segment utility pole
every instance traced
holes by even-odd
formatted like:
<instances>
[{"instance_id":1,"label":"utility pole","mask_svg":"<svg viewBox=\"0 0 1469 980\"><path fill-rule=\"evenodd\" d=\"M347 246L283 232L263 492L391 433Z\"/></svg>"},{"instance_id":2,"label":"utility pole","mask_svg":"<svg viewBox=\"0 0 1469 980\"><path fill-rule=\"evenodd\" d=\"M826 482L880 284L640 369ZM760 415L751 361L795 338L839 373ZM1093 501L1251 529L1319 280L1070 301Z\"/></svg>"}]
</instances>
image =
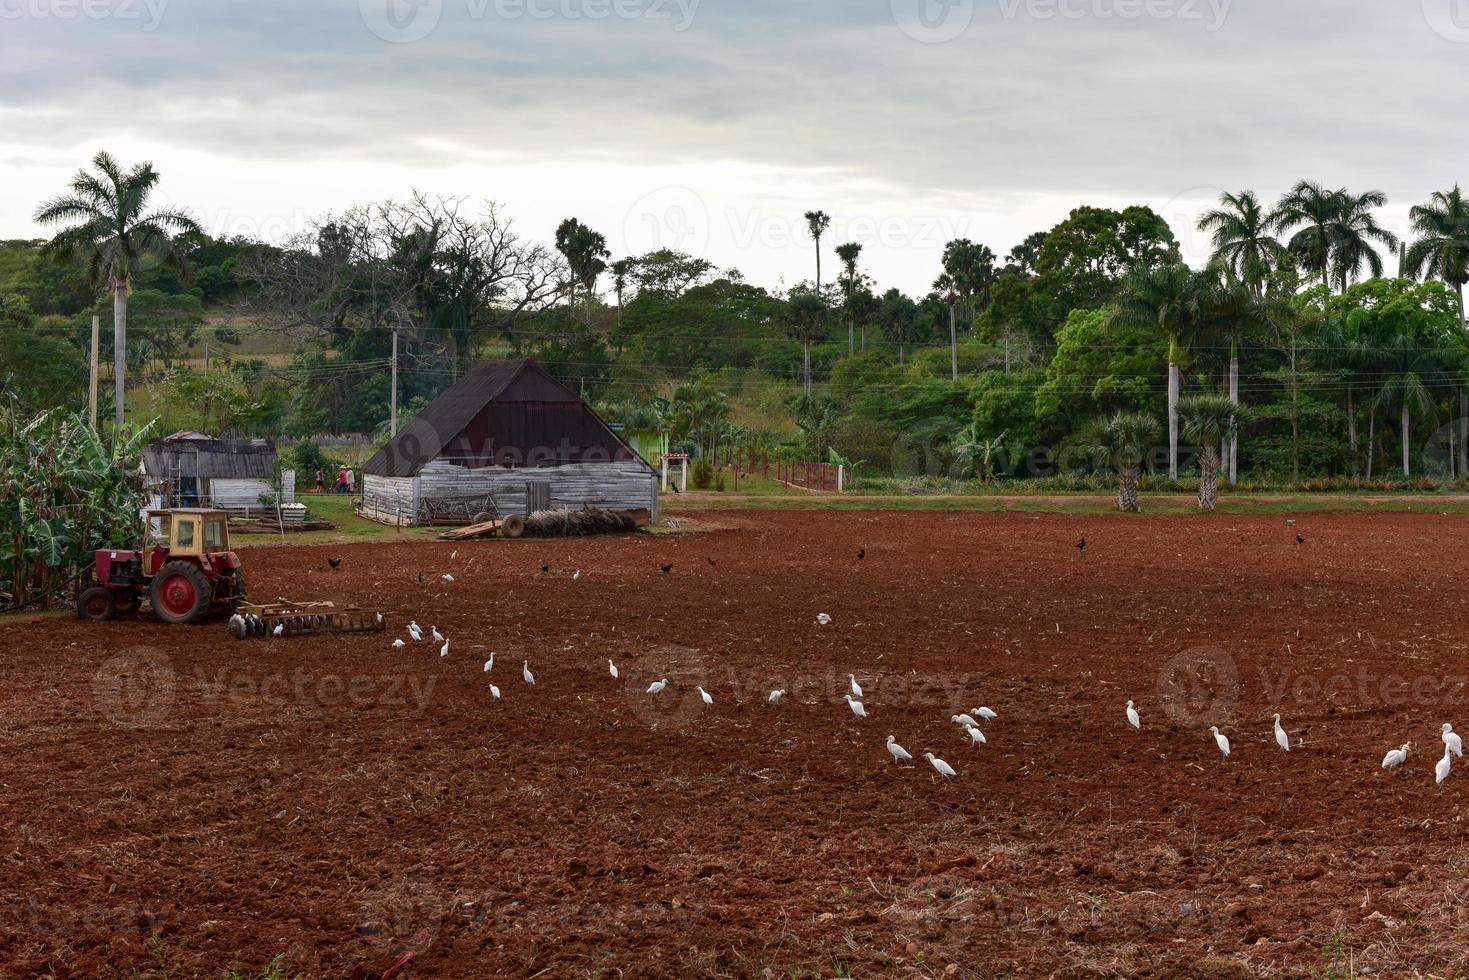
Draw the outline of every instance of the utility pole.
<instances>
[{"instance_id":1,"label":"utility pole","mask_svg":"<svg viewBox=\"0 0 1469 980\"><path fill-rule=\"evenodd\" d=\"M98 394L100 316L94 315L91 322L90 372L89 397L89 417L91 426L95 431L97 424Z\"/></svg>"},{"instance_id":2,"label":"utility pole","mask_svg":"<svg viewBox=\"0 0 1469 980\"><path fill-rule=\"evenodd\" d=\"M390 409L391 413L390 426L390 437L397 437L398 417L398 330L394 328L392 334L391 379Z\"/></svg>"},{"instance_id":3,"label":"utility pole","mask_svg":"<svg viewBox=\"0 0 1469 980\"><path fill-rule=\"evenodd\" d=\"M208 341L205 341L204 348L204 371L207 375L210 369L210 350Z\"/></svg>"},{"instance_id":4,"label":"utility pole","mask_svg":"<svg viewBox=\"0 0 1469 980\"><path fill-rule=\"evenodd\" d=\"M126 280L114 282L115 405L115 422L117 430L121 433L124 423L124 402L126 362L126 297L128 284Z\"/></svg>"}]
</instances>

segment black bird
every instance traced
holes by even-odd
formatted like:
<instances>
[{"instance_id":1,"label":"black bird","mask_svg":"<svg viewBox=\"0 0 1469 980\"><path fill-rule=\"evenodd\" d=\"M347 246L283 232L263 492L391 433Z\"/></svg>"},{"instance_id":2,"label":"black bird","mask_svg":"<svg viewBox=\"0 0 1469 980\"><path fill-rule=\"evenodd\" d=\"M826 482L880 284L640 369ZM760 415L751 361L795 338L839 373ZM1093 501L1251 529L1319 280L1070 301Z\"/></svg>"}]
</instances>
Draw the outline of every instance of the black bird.
<instances>
[{"instance_id":1,"label":"black bird","mask_svg":"<svg viewBox=\"0 0 1469 980\"><path fill-rule=\"evenodd\" d=\"M865 548L859 548L857 552L857 559L860 561L865 559Z\"/></svg>"},{"instance_id":2,"label":"black bird","mask_svg":"<svg viewBox=\"0 0 1469 980\"><path fill-rule=\"evenodd\" d=\"M718 563L711 557L706 559L710 566L714 566Z\"/></svg>"},{"instance_id":3,"label":"black bird","mask_svg":"<svg viewBox=\"0 0 1469 980\"><path fill-rule=\"evenodd\" d=\"M666 575L672 572L674 566L672 563L668 563L660 566L660 571Z\"/></svg>"},{"instance_id":4,"label":"black bird","mask_svg":"<svg viewBox=\"0 0 1469 980\"><path fill-rule=\"evenodd\" d=\"M341 559L337 558L332 558L328 557L328 563L332 569L336 570L340 568Z\"/></svg>"},{"instance_id":5,"label":"black bird","mask_svg":"<svg viewBox=\"0 0 1469 980\"><path fill-rule=\"evenodd\" d=\"M541 567L541 573L545 574L549 572L550 568L549 564L543 564Z\"/></svg>"},{"instance_id":6,"label":"black bird","mask_svg":"<svg viewBox=\"0 0 1469 980\"><path fill-rule=\"evenodd\" d=\"M417 580L420 588L423 588L425 584L425 579L423 573L419 572L417 576Z\"/></svg>"},{"instance_id":7,"label":"black bird","mask_svg":"<svg viewBox=\"0 0 1469 980\"><path fill-rule=\"evenodd\" d=\"M1084 536L1075 546L1079 552L1084 552L1086 548L1088 543Z\"/></svg>"},{"instance_id":8,"label":"black bird","mask_svg":"<svg viewBox=\"0 0 1469 980\"><path fill-rule=\"evenodd\" d=\"M678 487L677 483L670 483L670 487L675 494L680 494L681 492Z\"/></svg>"},{"instance_id":9,"label":"black bird","mask_svg":"<svg viewBox=\"0 0 1469 980\"><path fill-rule=\"evenodd\" d=\"M1304 544L1306 539L1298 533L1296 536L1296 541L1298 545Z\"/></svg>"}]
</instances>

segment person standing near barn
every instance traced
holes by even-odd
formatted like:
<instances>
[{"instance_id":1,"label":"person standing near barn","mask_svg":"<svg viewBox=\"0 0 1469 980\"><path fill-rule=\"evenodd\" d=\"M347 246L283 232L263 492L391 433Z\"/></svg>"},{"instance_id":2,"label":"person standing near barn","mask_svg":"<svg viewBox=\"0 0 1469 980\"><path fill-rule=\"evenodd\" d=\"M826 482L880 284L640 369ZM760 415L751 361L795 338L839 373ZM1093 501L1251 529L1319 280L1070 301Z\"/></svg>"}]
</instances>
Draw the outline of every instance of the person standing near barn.
<instances>
[{"instance_id":1,"label":"person standing near barn","mask_svg":"<svg viewBox=\"0 0 1469 980\"><path fill-rule=\"evenodd\" d=\"M346 494L348 485L348 470L345 465L340 467L337 475L336 492L339 495Z\"/></svg>"},{"instance_id":2,"label":"person standing near barn","mask_svg":"<svg viewBox=\"0 0 1469 980\"><path fill-rule=\"evenodd\" d=\"M347 493L349 496L355 494L355 471L351 468L346 468L346 481Z\"/></svg>"},{"instance_id":3,"label":"person standing near barn","mask_svg":"<svg viewBox=\"0 0 1469 980\"><path fill-rule=\"evenodd\" d=\"M324 472L319 466L315 472L315 480L316 492L319 494L325 494L325 481L326 477Z\"/></svg>"}]
</instances>

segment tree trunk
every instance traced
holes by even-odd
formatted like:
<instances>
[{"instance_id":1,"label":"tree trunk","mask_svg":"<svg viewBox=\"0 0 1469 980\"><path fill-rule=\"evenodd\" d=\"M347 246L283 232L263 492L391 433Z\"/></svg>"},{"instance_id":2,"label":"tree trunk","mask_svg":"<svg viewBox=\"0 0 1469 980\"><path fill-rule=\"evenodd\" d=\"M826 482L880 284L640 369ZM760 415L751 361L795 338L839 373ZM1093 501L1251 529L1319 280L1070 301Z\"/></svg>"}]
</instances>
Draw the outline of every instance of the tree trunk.
<instances>
[{"instance_id":1,"label":"tree trunk","mask_svg":"<svg viewBox=\"0 0 1469 980\"><path fill-rule=\"evenodd\" d=\"M1357 458L1358 450L1358 440L1353 391L1350 383L1347 387L1347 417L1349 444L1349 452L1350 474L1352 478L1356 479L1358 472Z\"/></svg>"},{"instance_id":2,"label":"tree trunk","mask_svg":"<svg viewBox=\"0 0 1469 980\"><path fill-rule=\"evenodd\" d=\"M1365 476L1368 481L1372 479L1375 445L1375 408L1369 415L1369 428L1367 453L1366 472Z\"/></svg>"},{"instance_id":3,"label":"tree trunk","mask_svg":"<svg viewBox=\"0 0 1469 980\"><path fill-rule=\"evenodd\" d=\"M1237 406L1239 402L1239 392L1238 387L1239 373L1238 341L1235 337L1231 342L1231 354L1229 370L1229 392L1231 403ZM1238 444L1237 424L1232 416L1229 439L1228 460L1228 480L1232 486L1237 480L1237 466Z\"/></svg>"},{"instance_id":4,"label":"tree trunk","mask_svg":"<svg viewBox=\"0 0 1469 980\"><path fill-rule=\"evenodd\" d=\"M1168 424L1169 446L1169 479L1175 482L1178 478L1178 438L1179 434L1178 409L1180 382L1180 366L1171 359L1168 368Z\"/></svg>"},{"instance_id":5,"label":"tree trunk","mask_svg":"<svg viewBox=\"0 0 1469 980\"><path fill-rule=\"evenodd\" d=\"M1140 468L1137 464L1119 467L1119 484L1118 505L1119 511L1134 513L1140 512L1139 493L1138 488L1140 476Z\"/></svg>"},{"instance_id":6,"label":"tree trunk","mask_svg":"<svg viewBox=\"0 0 1469 980\"><path fill-rule=\"evenodd\" d=\"M1410 409L1405 398L1401 413L1401 438L1402 460L1402 471L1405 479L1410 478Z\"/></svg>"},{"instance_id":7,"label":"tree trunk","mask_svg":"<svg viewBox=\"0 0 1469 980\"><path fill-rule=\"evenodd\" d=\"M1469 444L1469 389L1460 393L1459 443L1460 447L1460 465L1459 476L1469 475L1469 452L1465 452Z\"/></svg>"},{"instance_id":8,"label":"tree trunk","mask_svg":"<svg viewBox=\"0 0 1469 980\"><path fill-rule=\"evenodd\" d=\"M949 326L951 338L951 377L956 383L959 379L957 349L956 314L954 303L949 305Z\"/></svg>"},{"instance_id":9,"label":"tree trunk","mask_svg":"<svg viewBox=\"0 0 1469 980\"><path fill-rule=\"evenodd\" d=\"M1201 448L1200 463L1199 505L1202 510L1212 511L1217 507L1218 491L1219 451L1215 445L1207 444Z\"/></svg>"},{"instance_id":10,"label":"tree trunk","mask_svg":"<svg viewBox=\"0 0 1469 980\"><path fill-rule=\"evenodd\" d=\"M811 341L807 340L803 342L804 354L804 384L806 398L809 402L812 392L811 357Z\"/></svg>"},{"instance_id":11,"label":"tree trunk","mask_svg":"<svg viewBox=\"0 0 1469 980\"><path fill-rule=\"evenodd\" d=\"M124 422L124 400L126 365L126 331L128 283L124 278L114 282L114 349L115 371L115 425L120 432Z\"/></svg>"},{"instance_id":12,"label":"tree trunk","mask_svg":"<svg viewBox=\"0 0 1469 980\"><path fill-rule=\"evenodd\" d=\"M855 344L855 319L849 319L849 355L854 354L856 349Z\"/></svg>"}]
</instances>

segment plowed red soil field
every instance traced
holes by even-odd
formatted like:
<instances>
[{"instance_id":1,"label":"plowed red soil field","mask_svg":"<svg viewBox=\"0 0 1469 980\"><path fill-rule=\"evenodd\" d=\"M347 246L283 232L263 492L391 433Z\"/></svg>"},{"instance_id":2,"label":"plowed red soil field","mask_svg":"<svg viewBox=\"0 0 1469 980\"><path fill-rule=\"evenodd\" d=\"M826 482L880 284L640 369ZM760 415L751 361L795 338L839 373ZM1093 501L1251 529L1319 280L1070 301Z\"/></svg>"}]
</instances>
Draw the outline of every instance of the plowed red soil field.
<instances>
[{"instance_id":1,"label":"plowed red soil field","mask_svg":"<svg viewBox=\"0 0 1469 980\"><path fill-rule=\"evenodd\" d=\"M1465 567L1469 522L1422 516L1148 518L745 511L700 514L721 529L702 533L540 542L408 543L245 550L254 597L328 598L386 609L389 634L234 642L220 625L167 628L146 618L90 626L62 616L0 624L0 977L256 977L380 977L410 949L416 954L398 977L977 976L1037 977L1456 976L1467 960L1469 760L1435 786L1442 722L1469 724ZM447 658L432 641L390 649L410 618L450 636ZM949 716L984 705L998 712L977 746ZM848 709L849 673L864 687L865 721ZM1383 772L1384 753L1409 741L1407 765ZM917 759L900 765L884 749L890 733ZM922 757L930 750L958 770L946 781ZM1277 711L1293 745L1287 755L1271 737ZM1140 732L1125 723L1127 699L1141 712ZM1224 759L1207 726L1233 741Z\"/></svg>"}]
</instances>

